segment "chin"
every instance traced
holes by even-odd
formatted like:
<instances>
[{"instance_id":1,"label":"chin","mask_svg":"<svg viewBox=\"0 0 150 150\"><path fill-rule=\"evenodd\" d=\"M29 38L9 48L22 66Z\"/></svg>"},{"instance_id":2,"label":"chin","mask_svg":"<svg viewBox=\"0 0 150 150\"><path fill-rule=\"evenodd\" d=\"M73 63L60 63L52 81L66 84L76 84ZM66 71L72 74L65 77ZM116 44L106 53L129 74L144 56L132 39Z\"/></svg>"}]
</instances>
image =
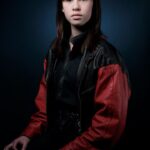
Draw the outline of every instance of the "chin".
<instances>
[{"instance_id":1,"label":"chin","mask_svg":"<svg viewBox=\"0 0 150 150\"><path fill-rule=\"evenodd\" d=\"M83 26L85 24L83 23L72 23L73 26Z\"/></svg>"}]
</instances>

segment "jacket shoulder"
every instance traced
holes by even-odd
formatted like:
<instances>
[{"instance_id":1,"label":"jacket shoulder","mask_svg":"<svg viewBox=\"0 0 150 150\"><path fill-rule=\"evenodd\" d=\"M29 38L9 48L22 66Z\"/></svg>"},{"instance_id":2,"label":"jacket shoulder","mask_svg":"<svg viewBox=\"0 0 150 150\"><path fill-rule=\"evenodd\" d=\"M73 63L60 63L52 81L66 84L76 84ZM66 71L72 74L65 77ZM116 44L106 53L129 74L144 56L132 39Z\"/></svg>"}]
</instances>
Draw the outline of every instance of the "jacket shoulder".
<instances>
[{"instance_id":1,"label":"jacket shoulder","mask_svg":"<svg viewBox=\"0 0 150 150\"><path fill-rule=\"evenodd\" d=\"M112 44L105 40L100 40L102 41L99 41L96 47L95 52L95 60L94 58L95 64L98 68L99 67L105 66L113 64L122 64L122 57L120 53Z\"/></svg>"}]
</instances>

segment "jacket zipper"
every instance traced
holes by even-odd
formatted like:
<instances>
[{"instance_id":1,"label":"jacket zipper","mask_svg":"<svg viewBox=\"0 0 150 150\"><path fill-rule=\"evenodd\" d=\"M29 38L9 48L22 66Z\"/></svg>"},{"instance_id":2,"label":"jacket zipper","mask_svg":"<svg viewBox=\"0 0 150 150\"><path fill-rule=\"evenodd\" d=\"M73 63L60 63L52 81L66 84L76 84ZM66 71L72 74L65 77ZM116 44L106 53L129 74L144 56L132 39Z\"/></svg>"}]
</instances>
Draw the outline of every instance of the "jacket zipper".
<instances>
[{"instance_id":1,"label":"jacket zipper","mask_svg":"<svg viewBox=\"0 0 150 150\"><path fill-rule=\"evenodd\" d=\"M86 48L83 55L83 56L79 65L78 72L77 71L78 86L78 91L79 105L79 116L80 120L79 127L79 133L83 132L82 131L82 103L80 95L81 85L85 75L89 62L93 59L95 54L91 53L93 54L89 54L89 51L88 53ZM86 69L83 68L86 67ZM84 73L83 71L84 69Z\"/></svg>"},{"instance_id":2,"label":"jacket zipper","mask_svg":"<svg viewBox=\"0 0 150 150\"><path fill-rule=\"evenodd\" d=\"M83 132L82 131L82 126L81 128L82 122L82 118L81 105L82 107L81 102L80 91L82 79L81 77L80 79L81 75L81 71L84 66L82 65L84 64L87 51L87 49L85 49L84 53L81 59L77 73L78 88L78 92L79 104L79 124L78 122L79 129L79 133Z\"/></svg>"}]
</instances>

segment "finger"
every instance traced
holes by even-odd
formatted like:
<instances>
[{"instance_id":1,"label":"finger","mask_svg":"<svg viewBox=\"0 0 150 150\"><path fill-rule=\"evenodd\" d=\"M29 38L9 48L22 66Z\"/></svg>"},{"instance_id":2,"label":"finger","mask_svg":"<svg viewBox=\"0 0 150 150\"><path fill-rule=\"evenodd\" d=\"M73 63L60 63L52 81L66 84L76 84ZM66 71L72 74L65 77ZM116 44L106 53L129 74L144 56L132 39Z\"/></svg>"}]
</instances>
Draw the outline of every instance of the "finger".
<instances>
[{"instance_id":1,"label":"finger","mask_svg":"<svg viewBox=\"0 0 150 150\"><path fill-rule=\"evenodd\" d=\"M4 149L5 150L10 150L8 149L12 148L12 144L7 145Z\"/></svg>"},{"instance_id":2,"label":"finger","mask_svg":"<svg viewBox=\"0 0 150 150\"><path fill-rule=\"evenodd\" d=\"M22 149L22 150L26 150L27 146L27 144L23 144Z\"/></svg>"},{"instance_id":3,"label":"finger","mask_svg":"<svg viewBox=\"0 0 150 150\"><path fill-rule=\"evenodd\" d=\"M14 143L12 146L13 150L17 150L17 144L19 143L15 142Z\"/></svg>"}]
</instances>

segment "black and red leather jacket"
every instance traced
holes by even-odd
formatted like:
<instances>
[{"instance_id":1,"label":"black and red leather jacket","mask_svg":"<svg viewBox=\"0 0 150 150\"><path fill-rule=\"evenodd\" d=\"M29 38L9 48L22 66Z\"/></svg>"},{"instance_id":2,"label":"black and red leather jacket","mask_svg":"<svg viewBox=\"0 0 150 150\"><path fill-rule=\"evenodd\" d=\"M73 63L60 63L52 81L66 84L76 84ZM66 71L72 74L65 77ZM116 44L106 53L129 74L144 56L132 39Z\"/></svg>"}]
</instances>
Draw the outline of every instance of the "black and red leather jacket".
<instances>
[{"instance_id":1,"label":"black and red leather jacket","mask_svg":"<svg viewBox=\"0 0 150 150\"><path fill-rule=\"evenodd\" d=\"M80 136L79 136L62 148L62 150L99 150L108 149L114 144L118 141L124 130L126 124L126 120L128 108L128 103L131 93L128 74L127 70L123 62L122 58L118 52L111 44L104 40L102 40L97 44L96 48L93 52L85 50L83 55L79 66L77 75L78 83L78 95L80 102L80 112L81 132ZM40 81L39 91L35 100L35 103L37 108L37 112L32 115L29 124L22 134L31 138L37 135L42 133L48 126L48 120L51 120L48 117L50 112L48 107L49 107L47 99L50 99L53 89L50 85L50 83L56 60L57 60L52 50L50 50L47 58L44 62L44 71L41 82Z\"/></svg>"}]
</instances>

